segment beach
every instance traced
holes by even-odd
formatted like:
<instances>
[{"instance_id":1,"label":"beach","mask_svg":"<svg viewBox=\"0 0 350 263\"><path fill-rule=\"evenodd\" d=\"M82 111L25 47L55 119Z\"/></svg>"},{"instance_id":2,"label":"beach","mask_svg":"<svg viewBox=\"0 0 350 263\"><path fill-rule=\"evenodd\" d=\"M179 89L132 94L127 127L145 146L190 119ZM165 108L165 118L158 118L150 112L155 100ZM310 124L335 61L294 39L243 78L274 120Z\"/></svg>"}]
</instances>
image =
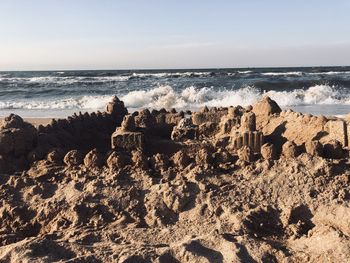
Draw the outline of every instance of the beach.
<instances>
[{"instance_id":1,"label":"beach","mask_svg":"<svg viewBox=\"0 0 350 263\"><path fill-rule=\"evenodd\" d=\"M0 2L0 263L350 263L350 1L184 1L93 1L79 0L41 1L12 0Z\"/></svg>"},{"instance_id":2,"label":"beach","mask_svg":"<svg viewBox=\"0 0 350 263\"><path fill-rule=\"evenodd\" d=\"M45 126L49 124L51 122L52 118L36 118L32 117L34 118L25 118L23 119L24 121L29 123L36 127L40 126L38 125L43 125ZM4 118L0 118L0 122L4 121Z\"/></svg>"},{"instance_id":3,"label":"beach","mask_svg":"<svg viewBox=\"0 0 350 263\"><path fill-rule=\"evenodd\" d=\"M83 113L60 119L40 118L22 118L17 115L11 115L2 120L0 128L0 184L2 205L0 209L0 261L9 262L33 261L38 262L249 262L344 262L350 257L349 236L350 201L349 180L349 119L299 113L292 110L282 110L277 102L266 96L250 106L204 107L197 111L143 109L129 113L123 101L115 96L101 112Z\"/></svg>"}]
</instances>

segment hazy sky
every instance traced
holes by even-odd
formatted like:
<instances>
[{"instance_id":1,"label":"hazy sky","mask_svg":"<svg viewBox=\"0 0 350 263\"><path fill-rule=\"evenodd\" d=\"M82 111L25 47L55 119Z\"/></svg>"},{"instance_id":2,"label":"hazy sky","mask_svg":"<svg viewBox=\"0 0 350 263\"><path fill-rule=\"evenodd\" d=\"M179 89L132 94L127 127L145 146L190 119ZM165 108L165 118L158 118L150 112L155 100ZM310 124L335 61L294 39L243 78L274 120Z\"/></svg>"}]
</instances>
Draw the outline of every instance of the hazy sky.
<instances>
[{"instance_id":1,"label":"hazy sky","mask_svg":"<svg viewBox=\"0 0 350 263\"><path fill-rule=\"evenodd\" d=\"M0 0L0 70L84 69L173 68L281 66L341 65L350 65L350 0L201 0L21 0Z\"/></svg>"}]
</instances>

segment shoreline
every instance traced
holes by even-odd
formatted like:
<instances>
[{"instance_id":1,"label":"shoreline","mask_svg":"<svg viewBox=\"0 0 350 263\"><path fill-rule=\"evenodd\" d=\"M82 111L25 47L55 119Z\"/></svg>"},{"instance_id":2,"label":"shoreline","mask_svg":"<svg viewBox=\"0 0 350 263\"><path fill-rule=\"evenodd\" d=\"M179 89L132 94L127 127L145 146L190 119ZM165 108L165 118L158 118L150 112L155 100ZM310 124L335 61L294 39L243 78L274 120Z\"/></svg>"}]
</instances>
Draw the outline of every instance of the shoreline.
<instances>
[{"instance_id":1,"label":"shoreline","mask_svg":"<svg viewBox=\"0 0 350 263\"><path fill-rule=\"evenodd\" d=\"M53 119L57 119L55 118L49 118L33 117L29 117L27 118L23 118L24 121L29 123L36 127L38 127L40 125L44 125L44 126L48 125L51 121ZM2 122L5 118L6 117L0 117L0 122Z\"/></svg>"},{"instance_id":2,"label":"shoreline","mask_svg":"<svg viewBox=\"0 0 350 263\"><path fill-rule=\"evenodd\" d=\"M91 113L100 111L103 112L104 108L100 108L96 109L90 109L62 110L48 111L35 110L34 112L30 112L33 110L23 111L17 111L19 110L0 112L0 122L5 118L11 114L17 115L35 126L41 125L45 125L49 124L52 119L58 120L61 119L66 119L71 116L80 112L83 114L87 113L91 114ZM290 106L281 106L281 109L286 111L289 110L303 114L307 114L315 116L323 116L331 118L346 118L350 113L350 105L341 105L327 104L323 105L315 104L316 105ZM185 111L190 110L194 112L199 111L206 106L211 107L215 107L215 106L203 104L203 107L186 108L180 107L174 107L178 111ZM131 113L144 109L143 107L137 108L128 107L128 112ZM148 108L151 110L160 110L159 106L154 108ZM171 111L172 107L167 107L166 109Z\"/></svg>"}]
</instances>

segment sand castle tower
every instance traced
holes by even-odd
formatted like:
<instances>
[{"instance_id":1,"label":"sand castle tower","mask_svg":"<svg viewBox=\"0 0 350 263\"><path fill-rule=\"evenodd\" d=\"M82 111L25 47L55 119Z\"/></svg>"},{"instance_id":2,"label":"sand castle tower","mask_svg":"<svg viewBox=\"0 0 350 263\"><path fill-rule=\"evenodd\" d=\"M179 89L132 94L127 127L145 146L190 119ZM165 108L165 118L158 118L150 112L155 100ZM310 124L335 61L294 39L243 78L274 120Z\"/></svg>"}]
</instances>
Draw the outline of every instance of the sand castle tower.
<instances>
[{"instance_id":1,"label":"sand castle tower","mask_svg":"<svg viewBox=\"0 0 350 263\"><path fill-rule=\"evenodd\" d=\"M243 146L247 146L256 153L260 153L260 150L264 140L262 132L256 130L256 116L254 112L250 111L249 112L245 112L242 116L240 120L240 126L238 130L233 130L232 132L231 141L235 150L237 150L243 147Z\"/></svg>"}]
</instances>

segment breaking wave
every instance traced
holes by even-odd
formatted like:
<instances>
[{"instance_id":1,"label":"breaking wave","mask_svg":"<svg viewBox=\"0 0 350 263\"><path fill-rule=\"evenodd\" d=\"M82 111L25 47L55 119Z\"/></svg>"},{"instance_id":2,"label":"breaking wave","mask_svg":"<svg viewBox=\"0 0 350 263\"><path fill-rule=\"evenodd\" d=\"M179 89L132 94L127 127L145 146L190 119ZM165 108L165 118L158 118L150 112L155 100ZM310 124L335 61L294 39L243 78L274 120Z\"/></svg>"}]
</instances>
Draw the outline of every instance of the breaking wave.
<instances>
[{"instance_id":1,"label":"breaking wave","mask_svg":"<svg viewBox=\"0 0 350 263\"><path fill-rule=\"evenodd\" d=\"M302 72L297 71L295 72L271 72L261 73L261 75L268 76L300 76L304 73Z\"/></svg>"},{"instance_id":2,"label":"breaking wave","mask_svg":"<svg viewBox=\"0 0 350 263\"><path fill-rule=\"evenodd\" d=\"M115 73L100 75L97 73L82 73L58 71L53 73L55 75L21 76L17 76L13 73L0 73L0 84L29 85L35 84L42 85L49 84L60 85L83 84L117 83L140 79L144 80L147 79L159 81L160 80L165 80L175 78L207 78L220 76L222 79L226 76L232 76L240 78L240 76L267 77L273 78L274 77L278 78L289 77L303 77L307 76L312 77L323 77L342 76L347 77L350 75L350 71L336 71L314 72L292 71L261 72L258 70L237 70L232 72L220 71L201 71L173 72L123 72Z\"/></svg>"},{"instance_id":3,"label":"breaking wave","mask_svg":"<svg viewBox=\"0 0 350 263\"><path fill-rule=\"evenodd\" d=\"M219 90L212 88L204 88L198 89L192 86L181 91L177 92L170 86L163 86L145 91L146 90L134 91L129 93L122 97L126 105L132 108L140 108L144 107L153 108L190 108L194 109L202 107L205 105L210 106L223 106L240 105L244 106L252 104L260 99L263 95L267 95L276 100L279 105L284 106L312 105L319 104L350 104L350 94L339 90L335 86L321 85L316 85L306 89L298 89L291 91L274 91L262 92L258 89L253 87L246 87L235 90L226 90L228 89Z\"/></svg>"},{"instance_id":4,"label":"breaking wave","mask_svg":"<svg viewBox=\"0 0 350 263\"><path fill-rule=\"evenodd\" d=\"M65 110L69 109L80 110L96 110L103 109L110 100L111 100L112 96L106 96L86 96L74 98L64 98L57 100L25 100L17 101L19 100L13 101L0 101L0 109L16 109L39 110Z\"/></svg>"},{"instance_id":5,"label":"breaking wave","mask_svg":"<svg viewBox=\"0 0 350 263\"><path fill-rule=\"evenodd\" d=\"M163 72L161 73L133 73L132 76L133 77L145 78L149 77L162 78L181 77L204 77L209 76L213 73L211 72L171 72L165 73L167 72Z\"/></svg>"},{"instance_id":6,"label":"breaking wave","mask_svg":"<svg viewBox=\"0 0 350 263\"><path fill-rule=\"evenodd\" d=\"M318 76L327 76L338 75L336 76L343 75L349 75L350 73L350 71L334 71L316 72L306 72L296 71L293 71L289 72L267 72L261 73L261 75L266 76L277 76L275 77L282 76L301 76L305 75Z\"/></svg>"},{"instance_id":7,"label":"breaking wave","mask_svg":"<svg viewBox=\"0 0 350 263\"><path fill-rule=\"evenodd\" d=\"M312 75L340 75L344 74L345 75L349 75L350 73L350 71L330 71L326 72L312 72L307 74Z\"/></svg>"},{"instance_id":8,"label":"breaking wave","mask_svg":"<svg viewBox=\"0 0 350 263\"><path fill-rule=\"evenodd\" d=\"M0 78L0 82L1 81L12 83L20 83L47 84L53 84L64 85L78 83L97 83L110 82L127 81L131 78L127 76L115 76L93 77L81 77L73 76L75 77L49 76L42 76L38 77L30 77L32 78L20 77L14 78L6 77Z\"/></svg>"},{"instance_id":9,"label":"breaking wave","mask_svg":"<svg viewBox=\"0 0 350 263\"><path fill-rule=\"evenodd\" d=\"M248 71L239 71L236 73L243 74L249 74L254 72L250 70L246 70Z\"/></svg>"},{"instance_id":10,"label":"breaking wave","mask_svg":"<svg viewBox=\"0 0 350 263\"><path fill-rule=\"evenodd\" d=\"M132 79L137 79L154 78L158 79L162 78L195 77L205 77L210 76L213 72L189 72L157 73L134 73L118 75L110 76L62 76L66 72L54 72L58 75L54 76L49 76L27 77L12 77L7 74L0 74L0 81L9 83L48 84L54 84L63 85L79 83L95 83L118 82L123 82L128 81Z\"/></svg>"},{"instance_id":11,"label":"breaking wave","mask_svg":"<svg viewBox=\"0 0 350 263\"><path fill-rule=\"evenodd\" d=\"M274 99L281 106L320 105L326 105L339 104L350 105L350 94L333 86L323 85L317 85L304 89L297 89L290 91L274 91L262 92L254 87L246 87L235 90L222 89L218 90L211 87L197 88L193 86L188 87L182 90L177 90L170 86L165 85L147 90L138 90L129 92L125 94L116 94L123 100L125 104L130 110L134 110L142 108L150 108L157 109L164 108L191 109L195 110L205 105L210 106L250 105L259 100L262 96L267 95ZM32 109L37 110L60 109L87 110L97 110L104 109L105 105L112 97L112 95L101 95L91 96L87 96L64 98L56 100L32 100L0 101L0 109Z\"/></svg>"}]
</instances>

